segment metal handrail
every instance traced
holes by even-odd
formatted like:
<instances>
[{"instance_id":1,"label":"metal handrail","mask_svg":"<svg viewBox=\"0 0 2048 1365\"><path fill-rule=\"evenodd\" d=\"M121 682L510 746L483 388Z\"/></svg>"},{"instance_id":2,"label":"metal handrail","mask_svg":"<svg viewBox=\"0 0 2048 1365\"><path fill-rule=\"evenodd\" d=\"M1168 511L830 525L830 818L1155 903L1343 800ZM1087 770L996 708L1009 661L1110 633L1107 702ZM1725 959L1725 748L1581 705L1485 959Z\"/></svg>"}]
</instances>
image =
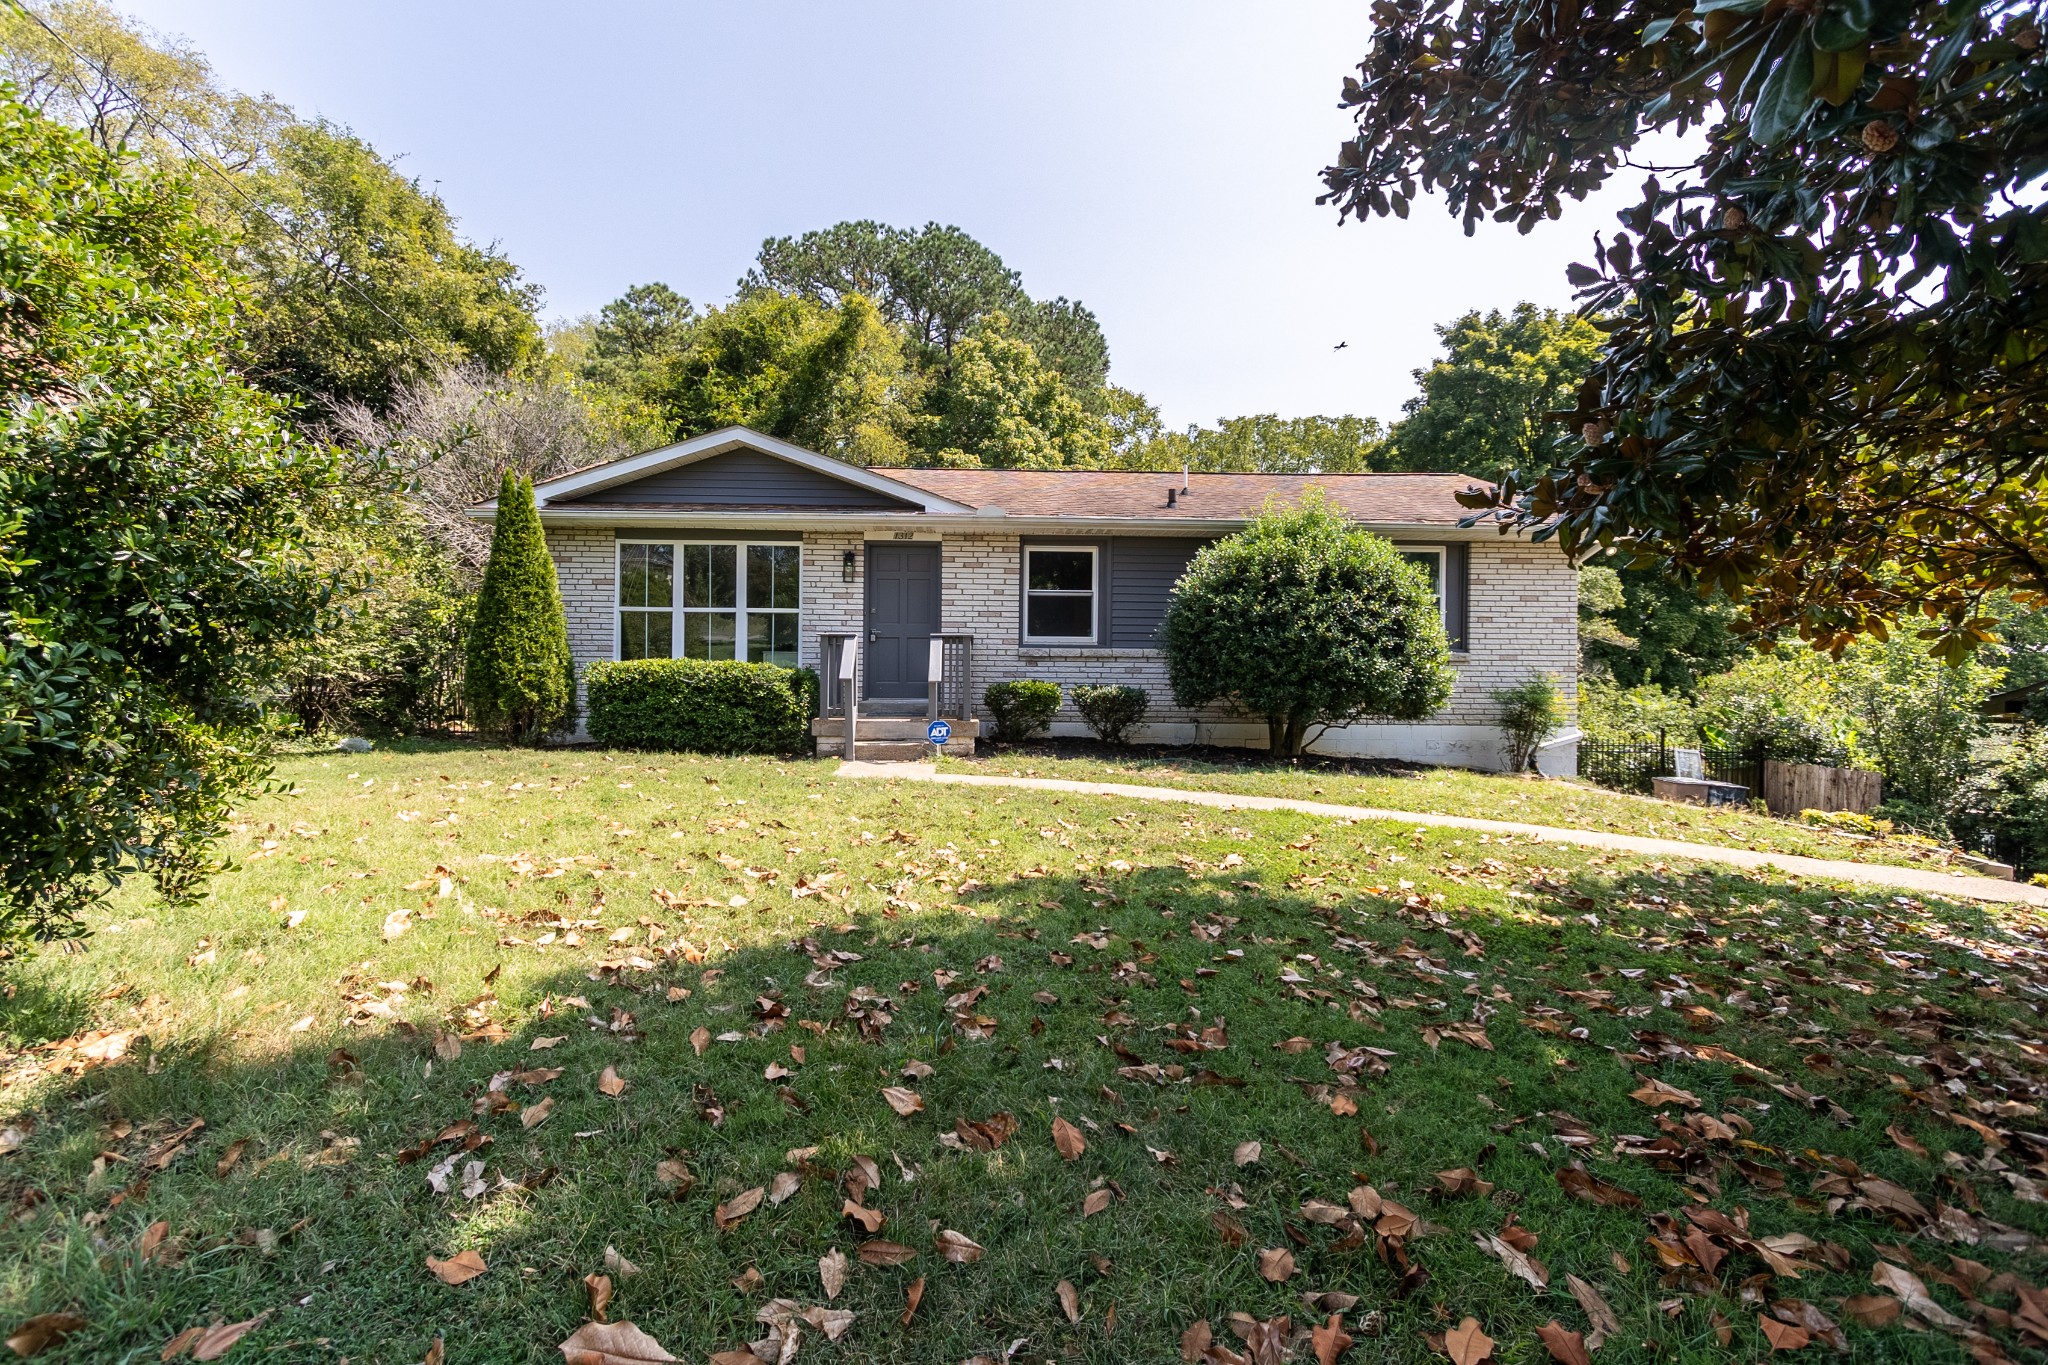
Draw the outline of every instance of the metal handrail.
<instances>
[{"instance_id":1,"label":"metal handrail","mask_svg":"<svg viewBox=\"0 0 2048 1365\"><path fill-rule=\"evenodd\" d=\"M845 761L855 761L858 713L857 669L860 640L858 635L850 635L842 639L838 672L838 677L845 715L842 757Z\"/></svg>"},{"instance_id":2,"label":"metal handrail","mask_svg":"<svg viewBox=\"0 0 2048 1365\"><path fill-rule=\"evenodd\" d=\"M972 669L972 636L966 633L942 633L931 636L928 669L928 718L935 720L943 717L963 723L972 715L971 675Z\"/></svg>"}]
</instances>

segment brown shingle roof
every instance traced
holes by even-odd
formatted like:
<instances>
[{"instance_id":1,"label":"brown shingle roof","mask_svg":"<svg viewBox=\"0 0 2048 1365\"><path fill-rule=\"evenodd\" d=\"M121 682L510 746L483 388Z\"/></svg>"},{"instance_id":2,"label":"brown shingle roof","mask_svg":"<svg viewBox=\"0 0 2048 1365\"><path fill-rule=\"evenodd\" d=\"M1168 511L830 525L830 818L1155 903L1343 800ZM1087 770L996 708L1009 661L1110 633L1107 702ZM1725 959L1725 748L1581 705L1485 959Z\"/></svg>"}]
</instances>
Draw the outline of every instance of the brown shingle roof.
<instances>
[{"instance_id":1,"label":"brown shingle roof","mask_svg":"<svg viewBox=\"0 0 2048 1365\"><path fill-rule=\"evenodd\" d=\"M1012 515L1135 518L1196 521L1245 519L1257 513L1269 498L1293 503L1312 485L1324 490L1333 503L1359 522L1406 525L1453 525L1468 512L1456 502L1455 494L1480 482L1467 475L1440 473L1292 474L1194 473L1187 476L1188 491L1168 507L1168 489L1180 489L1183 477L1175 471L977 470L877 468L873 472L973 507L995 506Z\"/></svg>"}]
</instances>

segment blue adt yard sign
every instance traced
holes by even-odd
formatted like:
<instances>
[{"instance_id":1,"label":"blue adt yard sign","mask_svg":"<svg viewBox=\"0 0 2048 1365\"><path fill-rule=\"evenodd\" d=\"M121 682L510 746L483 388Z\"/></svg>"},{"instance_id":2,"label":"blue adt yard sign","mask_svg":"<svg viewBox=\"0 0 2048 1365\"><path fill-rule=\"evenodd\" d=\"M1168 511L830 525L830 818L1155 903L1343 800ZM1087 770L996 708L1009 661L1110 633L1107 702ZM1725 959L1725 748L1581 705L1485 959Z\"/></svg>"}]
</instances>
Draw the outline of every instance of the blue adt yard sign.
<instances>
[{"instance_id":1,"label":"blue adt yard sign","mask_svg":"<svg viewBox=\"0 0 2048 1365\"><path fill-rule=\"evenodd\" d=\"M928 725L927 734L928 741L935 746L941 746L950 740L952 731L949 723L944 720L935 720Z\"/></svg>"}]
</instances>

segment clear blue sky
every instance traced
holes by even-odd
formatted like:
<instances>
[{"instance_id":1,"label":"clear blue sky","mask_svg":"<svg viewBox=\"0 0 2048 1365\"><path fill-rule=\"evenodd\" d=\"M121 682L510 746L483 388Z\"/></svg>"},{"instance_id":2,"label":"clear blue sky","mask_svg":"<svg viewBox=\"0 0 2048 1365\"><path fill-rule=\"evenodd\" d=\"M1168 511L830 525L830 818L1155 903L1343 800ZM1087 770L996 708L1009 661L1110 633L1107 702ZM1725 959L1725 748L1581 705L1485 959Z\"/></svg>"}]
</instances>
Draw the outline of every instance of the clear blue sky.
<instances>
[{"instance_id":1,"label":"clear blue sky","mask_svg":"<svg viewBox=\"0 0 2048 1365\"><path fill-rule=\"evenodd\" d=\"M997 250L1035 296L1070 295L1096 310L1111 344L1114 380L1147 393L1172 425L1260 411L1395 416L1436 345L1431 326L1469 308L1570 302L1564 275L1641 177L1522 238L1505 225L1466 238L1438 204L1420 206L1409 221L1343 225L1313 201L1347 124L1335 94L1367 43L1366 5L1034 0L1029 3L456 3L452 0L112 0L151 26L190 39L211 57L224 81L349 125L445 197L469 236L496 241L546 290L550 318L590 312L635 282L663 279L702 305L727 298L763 238L865 217L903 225L954 222Z\"/></svg>"}]
</instances>

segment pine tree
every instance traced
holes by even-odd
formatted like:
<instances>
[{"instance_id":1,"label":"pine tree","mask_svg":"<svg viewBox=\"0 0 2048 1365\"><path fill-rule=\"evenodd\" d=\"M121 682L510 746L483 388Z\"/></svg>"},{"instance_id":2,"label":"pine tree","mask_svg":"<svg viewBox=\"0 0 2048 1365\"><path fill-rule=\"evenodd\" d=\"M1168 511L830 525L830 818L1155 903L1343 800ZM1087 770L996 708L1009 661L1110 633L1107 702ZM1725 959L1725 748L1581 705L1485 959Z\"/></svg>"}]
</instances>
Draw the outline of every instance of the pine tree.
<instances>
[{"instance_id":1,"label":"pine tree","mask_svg":"<svg viewBox=\"0 0 2048 1365\"><path fill-rule=\"evenodd\" d=\"M568 725L574 712L574 671L570 658L564 610L534 501L532 482L506 470L501 486L491 550L467 643L464 693L473 723L483 730L514 742L535 743Z\"/></svg>"}]
</instances>

